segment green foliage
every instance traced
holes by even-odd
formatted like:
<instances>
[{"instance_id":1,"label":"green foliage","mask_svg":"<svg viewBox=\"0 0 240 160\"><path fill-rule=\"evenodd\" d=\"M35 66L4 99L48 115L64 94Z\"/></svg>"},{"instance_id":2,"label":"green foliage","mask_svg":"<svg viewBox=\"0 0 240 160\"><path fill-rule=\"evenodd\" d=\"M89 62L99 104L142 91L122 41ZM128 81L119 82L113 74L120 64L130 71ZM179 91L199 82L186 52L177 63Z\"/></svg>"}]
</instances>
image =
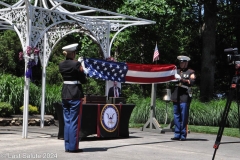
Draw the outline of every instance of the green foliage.
<instances>
[{"instance_id":1,"label":"green foliage","mask_svg":"<svg viewBox=\"0 0 240 160\"><path fill-rule=\"evenodd\" d=\"M37 114L39 113L38 110L37 106L32 106L30 103L28 106L28 110L30 115ZM21 106L20 109L21 112L23 112L24 106Z\"/></svg>"},{"instance_id":2,"label":"green foliage","mask_svg":"<svg viewBox=\"0 0 240 160\"><path fill-rule=\"evenodd\" d=\"M100 46L89 37L85 35L79 35L78 33L79 43L79 56L82 56L88 58L104 58L103 56L102 49L101 51Z\"/></svg>"},{"instance_id":3,"label":"green foliage","mask_svg":"<svg viewBox=\"0 0 240 160\"><path fill-rule=\"evenodd\" d=\"M226 100L225 99L219 100L213 100L207 103L203 103L196 99L193 99L193 100L190 107L189 116L189 125L212 126L219 126L222 118L222 114L224 110L226 102ZM131 115L130 122L131 123L135 123L137 124L142 123L146 123L149 117L150 117L151 99L149 98L140 98L139 99L137 95L133 95L128 98L127 102L130 102L136 104L136 105ZM173 112L172 103L170 103L160 100L157 99L156 101L155 114L156 112L155 117L160 124L169 123L173 120ZM238 126L238 113L237 109L238 109L236 102L233 102L231 106L225 126L228 127L237 128Z\"/></svg>"},{"instance_id":4,"label":"green foliage","mask_svg":"<svg viewBox=\"0 0 240 160\"><path fill-rule=\"evenodd\" d=\"M12 5L18 2L18 0L1 0L1 2L3 2L9 5ZM0 4L0 9L3 8L9 8L7 6Z\"/></svg>"},{"instance_id":5,"label":"green foliage","mask_svg":"<svg viewBox=\"0 0 240 160\"><path fill-rule=\"evenodd\" d=\"M55 112L53 104L57 102L61 102L61 93L62 85L47 85L46 88L45 106L45 113L48 114L54 115Z\"/></svg>"},{"instance_id":6,"label":"green foliage","mask_svg":"<svg viewBox=\"0 0 240 160\"><path fill-rule=\"evenodd\" d=\"M130 121L132 121L138 123L143 123L147 121L149 117L150 104L149 101L150 103L150 98L145 98L147 99L138 99L137 102L136 100L134 104L136 104L136 106L133 111L131 115Z\"/></svg>"},{"instance_id":7,"label":"green foliage","mask_svg":"<svg viewBox=\"0 0 240 160\"><path fill-rule=\"evenodd\" d=\"M62 82L63 81L62 78L61 74L60 74L58 65L55 64L57 63L49 62L48 67L46 69L47 77L46 75L46 80L47 84L57 84Z\"/></svg>"},{"instance_id":8,"label":"green foliage","mask_svg":"<svg viewBox=\"0 0 240 160\"><path fill-rule=\"evenodd\" d=\"M74 0L75 3L76 1L76 3L84 5L93 7L103 9L110 11L116 12L116 9L123 4L123 0Z\"/></svg>"},{"instance_id":9,"label":"green foliage","mask_svg":"<svg viewBox=\"0 0 240 160\"><path fill-rule=\"evenodd\" d=\"M8 30L4 32L0 32L0 43L1 41L0 48L1 53L0 60L0 73L5 73L5 72L16 75L24 74L24 65L21 63L17 63L19 62L18 53L22 50L21 47L20 41L17 35L14 31L13 31Z\"/></svg>"},{"instance_id":10,"label":"green foliage","mask_svg":"<svg viewBox=\"0 0 240 160\"><path fill-rule=\"evenodd\" d=\"M146 87L145 89L146 85L132 84L122 84L121 88L122 92L121 90L123 96L126 97L132 97L132 96L137 94L138 96L138 98L144 97L147 93L144 91L147 91Z\"/></svg>"},{"instance_id":11,"label":"green foliage","mask_svg":"<svg viewBox=\"0 0 240 160\"><path fill-rule=\"evenodd\" d=\"M12 75L7 74L3 74L1 75L0 76L0 101L2 102L6 102L10 103L13 107L14 111L14 114L20 110L17 108L23 104L23 98L24 78L19 78Z\"/></svg>"},{"instance_id":12,"label":"green foliage","mask_svg":"<svg viewBox=\"0 0 240 160\"><path fill-rule=\"evenodd\" d=\"M18 114L21 112L19 106L23 106L24 92L24 77L17 77L10 75L6 74L2 74L0 77L0 93L1 91L0 97L0 101L2 102L6 102L10 103L13 107L13 114ZM46 85L45 96L45 113L48 114L54 114L53 103L62 101L61 100L61 85ZM32 83L30 83L29 90L29 104L33 104L40 110L42 99L41 101L42 90L41 86L39 87Z\"/></svg>"},{"instance_id":13,"label":"green foliage","mask_svg":"<svg viewBox=\"0 0 240 160\"><path fill-rule=\"evenodd\" d=\"M84 93L84 94L97 95L105 95L105 81L91 78L88 78L87 83L82 85Z\"/></svg>"},{"instance_id":14,"label":"green foliage","mask_svg":"<svg viewBox=\"0 0 240 160\"><path fill-rule=\"evenodd\" d=\"M132 94L131 96L128 96L127 100L127 104L135 104L139 101L137 100L141 98L140 96L136 94Z\"/></svg>"},{"instance_id":15,"label":"green foliage","mask_svg":"<svg viewBox=\"0 0 240 160\"><path fill-rule=\"evenodd\" d=\"M11 104L4 102L0 102L0 117L5 117L9 116L13 114L13 108Z\"/></svg>"},{"instance_id":16,"label":"green foliage","mask_svg":"<svg viewBox=\"0 0 240 160\"><path fill-rule=\"evenodd\" d=\"M41 87L36 86L34 83L30 83L29 94L29 104L32 104L38 107L38 109L41 105L41 98L42 98L41 96L42 92L41 94L42 90ZM22 98L22 102L23 104L23 100Z\"/></svg>"},{"instance_id":17,"label":"green foliage","mask_svg":"<svg viewBox=\"0 0 240 160\"><path fill-rule=\"evenodd\" d=\"M195 57L199 51L196 49L200 46L195 46L196 50L189 50L189 46L198 45L200 40L201 39L197 39L199 23L195 21L197 14L190 14L193 12L193 8L189 4L178 2L169 1L161 0L148 0L144 1L138 0L132 1L125 1L125 4L118 8L118 12L124 14L156 21L155 25L140 26L134 27L129 28L117 36L114 45L118 49L121 56L121 60L129 62L146 63L152 63L152 54L156 43L156 41L161 54L160 63L172 63L176 59L177 55L182 54L190 55L194 53ZM192 40L195 44L190 44ZM189 1L189 3L195 3L190 1ZM187 26L186 24L192 24ZM190 18L188 17L193 16Z\"/></svg>"},{"instance_id":18,"label":"green foliage","mask_svg":"<svg viewBox=\"0 0 240 160\"><path fill-rule=\"evenodd\" d=\"M127 103L132 103L136 105L131 115L130 122L133 123L146 123L150 115L151 103L151 99L150 97L144 98L138 98L138 95L134 94L127 99ZM155 117L158 121L158 122L163 124L166 120L166 123L170 122L173 118L172 109L172 103L170 103L156 99Z\"/></svg>"},{"instance_id":19,"label":"green foliage","mask_svg":"<svg viewBox=\"0 0 240 160\"><path fill-rule=\"evenodd\" d=\"M222 114L224 110L226 104L226 100L224 99L220 99L222 100L213 100L209 102L205 103L202 103L197 100L193 100L193 101L191 104L189 115L189 124L207 126L218 126L220 125L220 121L222 117ZM231 106L226 123L226 127L238 127L238 121L236 121L236 120L238 116L237 106L236 102L232 102Z\"/></svg>"}]
</instances>

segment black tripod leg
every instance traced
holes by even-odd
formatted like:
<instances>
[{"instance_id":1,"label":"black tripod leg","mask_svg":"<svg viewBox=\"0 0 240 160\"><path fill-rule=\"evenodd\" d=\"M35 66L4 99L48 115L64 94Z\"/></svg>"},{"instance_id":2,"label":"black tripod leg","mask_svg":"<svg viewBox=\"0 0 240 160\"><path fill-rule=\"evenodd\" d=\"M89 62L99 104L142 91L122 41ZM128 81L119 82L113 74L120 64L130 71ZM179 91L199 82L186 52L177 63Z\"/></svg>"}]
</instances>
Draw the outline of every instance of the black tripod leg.
<instances>
[{"instance_id":1,"label":"black tripod leg","mask_svg":"<svg viewBox=\"0 0 240 160\"><path fill-rule=\"evenodd\" d=\"M225 125L227 118L230 108L233 96L234 91L235 90L231 88L227 99L226 105L224 111L222 115L222 117L220 125L217 136L215 143L213 147L214 148L215 148L212 160L214 160L216 152L219 147L221 140Z\"/></svg>"}]
</instances>

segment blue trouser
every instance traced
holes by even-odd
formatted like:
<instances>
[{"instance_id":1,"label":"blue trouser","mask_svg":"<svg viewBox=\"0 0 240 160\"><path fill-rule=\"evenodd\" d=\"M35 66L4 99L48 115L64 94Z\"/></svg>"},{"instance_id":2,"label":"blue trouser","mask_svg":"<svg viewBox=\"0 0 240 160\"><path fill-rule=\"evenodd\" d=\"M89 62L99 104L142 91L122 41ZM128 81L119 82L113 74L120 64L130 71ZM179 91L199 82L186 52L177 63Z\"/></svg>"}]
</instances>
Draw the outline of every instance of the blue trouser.
<instances>
[{"instance_id":1,"label":"blue trouser","mask_svg":"<svg viewBox=\"0 0 240 160\"><path fill-rule=\"evenodd\" d=\"M175 130L174 137L177 138L186 139L187 135L186 126L188 122L188 103L173 103L173 107L174 117Z\"/></svg>"},{"instance_id":2,"label":"blue trouser","mask_svg":"<svg viewBox=\"0 0 240 160\"><path fill-rule=\"evenodd\" d=\"M64 121L64 132L65 150L68 151L73 151L78 149L79 141L79 135L81 119L80 107L81 105L81 100L67 100L63 99L62 102L63 111Z\"/></svg>"}]
</instances>

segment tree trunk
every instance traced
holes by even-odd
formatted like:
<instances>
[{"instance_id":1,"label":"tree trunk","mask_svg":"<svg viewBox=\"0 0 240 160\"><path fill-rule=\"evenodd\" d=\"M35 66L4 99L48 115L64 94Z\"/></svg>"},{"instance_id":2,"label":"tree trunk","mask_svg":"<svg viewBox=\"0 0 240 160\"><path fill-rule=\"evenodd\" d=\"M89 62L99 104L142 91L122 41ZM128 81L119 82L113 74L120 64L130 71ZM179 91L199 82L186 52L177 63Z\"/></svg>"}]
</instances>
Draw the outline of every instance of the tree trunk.
<instances>
[{"instance_id":1,"label":"tree trunk","mask_svg":"<svg viewBox=\"0 0 240 160\"><path fill-rule=\"evenodd\" d=\"M217 5L216 0L213 0L209 1L205 1L204 6L204 23L202 27L202 36L203 44L202 57L201 74L200 81L201 79L200 90L200 97L201 101L209 101L212 97L214 88L214 84L215 64L215 60L216 56L215 53L216 25L216 9Z\"/></svg>"}]
</instances>

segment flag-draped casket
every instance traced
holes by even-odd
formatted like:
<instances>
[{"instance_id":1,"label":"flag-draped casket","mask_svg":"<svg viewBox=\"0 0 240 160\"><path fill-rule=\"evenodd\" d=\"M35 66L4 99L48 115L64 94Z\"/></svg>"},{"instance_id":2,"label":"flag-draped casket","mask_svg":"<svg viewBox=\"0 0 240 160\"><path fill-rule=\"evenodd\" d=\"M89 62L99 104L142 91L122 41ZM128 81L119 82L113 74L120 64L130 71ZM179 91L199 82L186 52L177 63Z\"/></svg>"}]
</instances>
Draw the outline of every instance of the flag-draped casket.
<instances>
[{"instance_id":1,"label":"flag-draped casket","mask_svg":"<svg viewBox=\"0 0 240 160\"><path fill-rule=\"evenodd\" d=\"M84 58L84 64L88 75L93 78L105 80L115 81L123 83L135 83L142 84L159 83L163 83L171 81L175 79L175 75L177 71L177 67L175 65L171 64L140 64L130 63L116 62L97 59L91 58Z\"/></svg>"}]
</instances>

